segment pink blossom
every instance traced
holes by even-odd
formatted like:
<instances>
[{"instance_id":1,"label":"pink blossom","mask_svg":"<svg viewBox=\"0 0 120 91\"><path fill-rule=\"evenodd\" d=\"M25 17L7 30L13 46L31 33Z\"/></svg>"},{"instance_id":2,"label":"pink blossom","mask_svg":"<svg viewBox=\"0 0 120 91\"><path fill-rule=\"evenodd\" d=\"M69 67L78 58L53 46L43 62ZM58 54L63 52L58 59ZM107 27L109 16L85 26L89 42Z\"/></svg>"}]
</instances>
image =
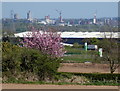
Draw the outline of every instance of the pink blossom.
<instances>
[{"instance_id":1,"label":"pink blossom","mask_svg":"<svg viewBox=\"0 0 120 91\"><path fill-rule=\"evenodd\" d=\"M46 31L41 33L40 31L36 30L34 29L36 28L32 28L32 33L29 33L25 35L28 37L24 37L23 41L20 42L24 45L23 46L30 48L38 49L39 50L45 54L48 54L52 57L62 57L65 52L64 49L64 47L61 43L61 39L62 41L60 34L59 35L56 31L55 33L51 32L46 32Z\"/></svg>"}]
</instances>

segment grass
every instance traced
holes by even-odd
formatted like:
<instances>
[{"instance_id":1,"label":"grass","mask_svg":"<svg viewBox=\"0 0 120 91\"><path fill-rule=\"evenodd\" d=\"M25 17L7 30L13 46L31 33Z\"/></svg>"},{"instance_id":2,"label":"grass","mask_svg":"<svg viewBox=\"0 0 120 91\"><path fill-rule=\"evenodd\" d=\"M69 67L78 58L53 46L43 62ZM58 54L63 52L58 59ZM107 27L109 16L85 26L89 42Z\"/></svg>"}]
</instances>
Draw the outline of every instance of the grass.
<instances>
[{"instance_id":1,"label":"grass","mask_svg":"<svg viewBox=\"0 0 120 91\"><path fill-rule=\"evenodd\" d=\"M111 76L111 74L101 74L93 73L95 74L91 73L77 73L63 72L58 72L57 74L59 77L59 79L67 78L71 78L73 76L81 76L81 75L85 77L85 78L90 80L88 80L88 82L83 83L79 83L65 82L52 82L38 81L31 81L17 80L13 77L11 77L6 81L1 82L3 83L9 83L24 84L43 84L58 85L94 85L103 86L101 85L108 86L120 86L119 80L119 78L116 82L114 78L111 78L109 76ZM91 77L97 77L96 81L95 79L90 79ZM119 74L112 74L112 75L117 76L119 76ZM100 77L104 77L104 80L99 79ZM97 75L102 75L100 76L95 76ZM106 76L107 76L110 78L106 78ZM62 75L63 78L61 78Z\"/></svg>"},{"instance_id":2,"label":"grass","mask_svg":"<svg viewBox=\"0 0 120 91\"><path fill-rule=\"evenodd\" d=\"M16 80L15 82L11 81L12 82L2 82L5 83L10 83L23 84L37 84L42 85L46 84L53 85L92 85L103 86L101 85L108 86L120 86L120 83L115 83L105 82L99 81L87 83L73 83L63 82L53 83L40 81L33 82L31 81L18 81Z\"/></svg>"},{"instance_id":3,"label":"grass","mask_svg":"<svg viewBox=\"0 0 120 91\"><path fill-rule=\"evenodd\" d=\"M90 82L92 83L87 83L83 85L92 85L103 86L103 85L106 86L120 86L120 83L116 83L104 82Z\"/></svg>"},{"instance_id":4,"label":"grass","mask_svg":"<svg viewBox=\"0 0 120 91\"><path fill-rule=\"evenodd\" d=\"M86 51L80 48L78 48L66 47L66 50L67 52L63 58L63 62L67 62L76 63L83 63L87 61L94 62L96 62L96 60L98 56L96 56L97 52L96 50L90 50ZM98 60L97 62L99 62Z\"/></svg>"},{"instance_id":5,"label":"grass","mask_svg":"<svg viewBox=\"0 0 120 91\"><path fill-rule=\"evenodd\" d=\"M73 62L78 63L85 63L83 62L87 61L93 62L94 61L93 57L92 59L90 55L84 55L80 54L82 55L76 55L64 56L63 58L63 62L68 62L75 63Z\"/></svg>"},{"instance_id":6,"label":"grass","mask_svg":"<svg viewBox=\"0 0 120 91\"><path fill-rule=\"evenodd\" d=\"M68 52L66 53L80 53L81 55L82 49L78 48L67 47L64 49Z\"/></svg>"}]
</instances>

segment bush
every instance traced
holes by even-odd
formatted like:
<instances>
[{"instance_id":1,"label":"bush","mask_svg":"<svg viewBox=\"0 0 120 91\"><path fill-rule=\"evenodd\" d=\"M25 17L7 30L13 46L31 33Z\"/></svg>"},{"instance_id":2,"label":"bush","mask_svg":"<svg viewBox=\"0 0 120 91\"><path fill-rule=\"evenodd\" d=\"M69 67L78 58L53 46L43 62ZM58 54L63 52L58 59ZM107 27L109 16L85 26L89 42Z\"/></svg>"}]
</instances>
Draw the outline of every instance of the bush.
<instances>
[{"instance_id":1,"label":"bush","mask_svg":"<svg viewBox=\"0 0 120 91\"><path fill-rule=\"evenodd\" d=\"M20 60L20 52L21 54L20 49L18 46L14 45L11 44L7 42L3 42L2 45L2 71L4 72L9 71L13 74L18 71L21 63Z\"/></svg>"},{"instance_id":2,"label":"bush","mask_svg":"<svg viewBox=\"0 0 120 91\"><path fill-rule=\"evenodd\" d=\"M2 56L3 56L2 68L3 72L3 77L7 77L7 78L11 77L15 77L16 78L20 76L21 75L22 75L21 78L24 74L29 73L31 73L38 76L39 78L37 79L42 80L46 80L44 79L49 78L51 81L54 77L54 75L55 75L60 64L60 58L52 58L48 55L46 55L42 53L38 50L29 48L21 47L20 47L16 45L11 44L7 42L3 42L2 45L3 43L3 49L2 47L3 52ZM7 74L8 73L10 74Z\"/></svg>"},{"instance_id":3,"label":"bush","mask_svg":"<svg viewBox=\"0 0 120 91\"><path fill-rule=\"evenodd\" d=\"M83 45L81 45L78 43L74 43L73 46L73 48L83 48Z\"/></svg>"},{"instance_id":4,"label":"bush","mask_svg":"<svg viewBox=\"0 0 120 91\"><path fill-rule=\"evenodd\" d=\"M52 79L56 72L58 67L59 67L60 59L48 57L50 56L48 55L43 54L38 50L26 48L23 48L23 51L21 55L21 60L22 62L21 67L22 71L25 71L32 72L38 75L40 80L45 80L48 76L51 80Z\"/></svg>"}]
</instances>

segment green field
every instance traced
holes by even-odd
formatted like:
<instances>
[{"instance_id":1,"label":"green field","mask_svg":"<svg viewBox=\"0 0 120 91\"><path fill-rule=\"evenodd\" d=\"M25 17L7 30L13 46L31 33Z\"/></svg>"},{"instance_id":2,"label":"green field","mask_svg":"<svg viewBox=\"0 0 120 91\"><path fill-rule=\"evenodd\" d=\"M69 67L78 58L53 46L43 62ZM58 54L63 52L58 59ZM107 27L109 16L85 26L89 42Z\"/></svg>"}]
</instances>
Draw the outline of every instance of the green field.
<instances>
[{"instance_id":1,"label":"green field","mask_svg":"<svg viewBox=\"0 0 120 91\"><path fill-rule=\"evenodd\" d=\"M90 50L86 51L82 48L77 48L69 47L65 47L66 52L67 51L64 56L63 58L63 62L67 62L78 63L82 63L87 61L92 62L98 62L96 63L100 62L98 60L99 57L98 56L98 51L96 50Z\"/></svg>"}]
</instances>

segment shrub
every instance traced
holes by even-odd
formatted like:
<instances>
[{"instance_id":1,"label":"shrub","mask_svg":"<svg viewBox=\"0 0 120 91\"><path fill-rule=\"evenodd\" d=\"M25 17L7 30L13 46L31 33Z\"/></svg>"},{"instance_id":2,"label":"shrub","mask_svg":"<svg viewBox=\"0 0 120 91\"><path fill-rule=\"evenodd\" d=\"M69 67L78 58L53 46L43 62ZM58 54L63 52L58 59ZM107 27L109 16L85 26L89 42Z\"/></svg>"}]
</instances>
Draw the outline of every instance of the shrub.
<instances>
[{"instance_id":1,"label":"shrub","mask_svg":"<svg viewBox=\"0 0 120 91\"><path fill-rule=\"evenodd\" d=\"M52 79L56 73L58 66L59 68L60 59L48 57L50 56L48 55L43 54L38 50L27 48L23 48L23 51L21 55L21 60L22 62L21 67L22 71L31 72L32 72L38 75L40 80L46 80L44 79L48 78Z\"/></svg>"},{"instance_id":2,"label":"shrub","mask_svg":"<svg viewBox=\"0 0 120 91\"><path fill-rule=\"evenodd\" d=\"M7 42L3 42L2 45L2 71L4 72L9 71L13 74L17 72L20 66L20 48L18 46L14 45L11 44Z\"/></svg>"},{"instance_id":3,"label":"shrub","mask_svg":"<svg viewBox=\"0 0 120 91\"><path fill-rule=\"evenodd\" d=\"M27 73L31 73L35 75L39 76L38 80L46 80L44 79L49 78L49 80L52 80L54 77L60 64L60 58L52 58L48 56L50 55L44 54L38 50L29 48L21 47L20 47L16 45L11 44L7 42L3 42L2 45L3 43L3 49L2 47L3 52L2 56L3 56L2 68L3 72L3 77L5 77L5 76L9 78L9 77L13 77L17 78L17 76L26 74ZM10 74L7 74L8 73Z\"/></svg>"}]
</instances>

